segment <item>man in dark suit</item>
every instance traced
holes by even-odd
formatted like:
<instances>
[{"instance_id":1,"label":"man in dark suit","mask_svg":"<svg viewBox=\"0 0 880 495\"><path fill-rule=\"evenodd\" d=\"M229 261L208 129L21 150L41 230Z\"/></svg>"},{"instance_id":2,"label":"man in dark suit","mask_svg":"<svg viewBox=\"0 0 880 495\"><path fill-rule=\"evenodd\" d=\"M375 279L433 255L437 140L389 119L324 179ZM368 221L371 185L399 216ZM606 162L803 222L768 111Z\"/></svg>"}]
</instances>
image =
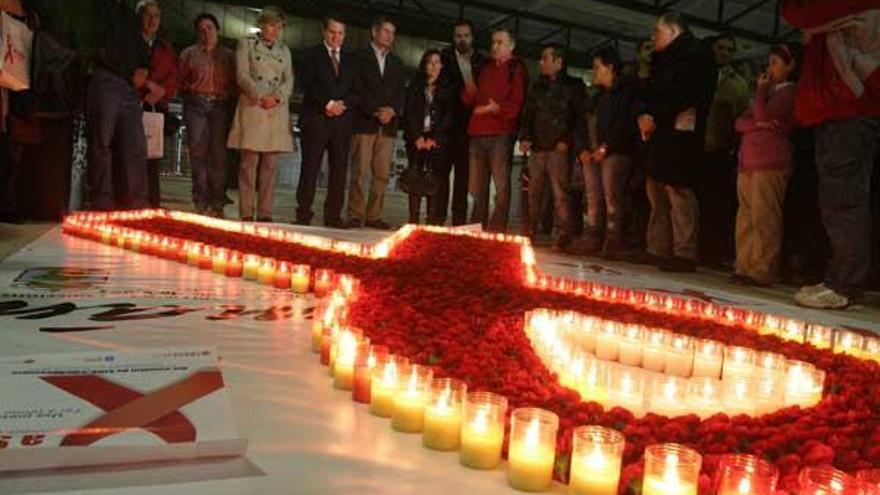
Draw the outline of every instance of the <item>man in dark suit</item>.
<instances>
[{"instance_id":1,"label":"man in dark suit","mask_svg":"<svg viewBox=\"0 0 880 495\"><path fill-rule=\"evenodd\" d=\"M467 220L467 209L469 166L469 141L467 129L472 109L456 98L456 108L454 114L453 134L449 146L449 170L440 171L440 176L448 179L449 172L454 172L452 199L452 225L464 225ZM442 50L443 70L440 77L451 83L454 94L459 95L461 90L468 82L472 83L478 79L479 73L486 61L485 57L473 47L473 26L469 20L460 20L455 24L453 37L454 45ZM443 224L446 220L449 208L449 182L442 181L433 203L436 211L431 215Z\"/></svg>"},{"instance_id":2,"label":"man in dark suit","mask_svg":"<svg viewBox=\"0 0 880 495\"><path fill-rule=\"evenodd\" d=\"M324 22L322 43L310 49L306 53L300 78L304 89L304 96L300 119L302 152L302 166L297 191L296 225L309 225L314 215L312 209L318 176L323 156L327 152L329 177L327 194L324 205L324 222L327 227L346 228L341 216L345 190L346 170L351 139L353 110L355 105L353 88L355 71L355 61L353 55L341 49L345 38L345 24L329 16Z\"/></svg>"},{"instance_id":3,"label":"man in dark suit","mask_svg":"<svg viewBox=\"0 0 880 495\"><path fill-rule=\"evenodd\" d=\"M358 54L358 62L354 80L355 102L353 122L351 183L348 198L348 227L367 227L386 230L391 227L382 219L384 193L389 177L399 117L402 112L404 89L403 65L401 59L390 52L394 43L396 27L393 21L386 17L380 17L372 23L370 45ZM363 182L368 172L371 176L368 196L366 202Z\"/></svg>"}]
</instances>

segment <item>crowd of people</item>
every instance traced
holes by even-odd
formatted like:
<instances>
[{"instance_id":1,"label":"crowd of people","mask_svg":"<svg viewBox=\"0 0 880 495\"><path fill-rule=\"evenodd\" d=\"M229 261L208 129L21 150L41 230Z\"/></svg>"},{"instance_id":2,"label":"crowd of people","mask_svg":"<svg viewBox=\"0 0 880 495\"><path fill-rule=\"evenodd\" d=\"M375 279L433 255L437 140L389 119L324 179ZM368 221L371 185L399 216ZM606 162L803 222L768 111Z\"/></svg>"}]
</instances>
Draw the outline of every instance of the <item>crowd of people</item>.
<instances>
[{"instance_id":1,"label":"crowd of people","mask_svg":"<svg viewBox=\"0 0 880 495\"><path fill-rule=\"evenodd\" d=\"M871 181L880 124L878 16L870 12L871 0L784 0L779 11L788 23L804 31L806 44L784 42L771 47L765 70L754 81L733 66L737 40L729 33L698 40L680 13L670 12L657 19L651 37L638 45L634 62L623 61L615 48L605 46L592 54L590 87L568 74L566 48L553 42L544 45L531 83L525 62L515 54L515 32L503 27L492 30L488 57L476 50L474 25L465 19L454 24L450 47L424 51L416 74L408 80L403 62L393 51L397 26L392 18L379 17L370 25L370 44L355 52L345 49L346 23L331 15L322 22L323 39L305 52L296 83L303 95L300 113L302 164L296 194L295 224L311 225L318 179L325 156L329 173L322 220L327 227L389 229L384 204L398 130L403 132L410 167L422 182L409 188L409 221L451 225L478 223L491 232L509 232L512 194L522 192L521 234L537 238L552 229L554 247L564 251L655 265L663 270L680 272L732 263L731 283L765 287L779 281L786 257L801 255L805 244L822 245L797 209L818 206L831 253L822 283L806 286L795 296L800 305L841 309L853 303L868 285L871 260ZM193 178L192 199L197 211L222 218L227 200L228 148L239 150L239 219L272 222L277 156L295 149L290 114L295 75L290 51L283 42L284 13L269 6L257 18L258 32L239 41L235 52L218 43L219 22L207 12L195 19L198 42L176 55L171 44L157 37L162 13L156 0L142 0L131 17L120 2L108 2L108 23L95 56L86 96L89 207L97 210L158 206L158 165L147 157L141 116L144 109L166 113L172 97L181 96ZM511 175L516 147L528 160L518 181ZM798 176L802 160L816 171L813 182Z\"/></svg>"}]
</instances>

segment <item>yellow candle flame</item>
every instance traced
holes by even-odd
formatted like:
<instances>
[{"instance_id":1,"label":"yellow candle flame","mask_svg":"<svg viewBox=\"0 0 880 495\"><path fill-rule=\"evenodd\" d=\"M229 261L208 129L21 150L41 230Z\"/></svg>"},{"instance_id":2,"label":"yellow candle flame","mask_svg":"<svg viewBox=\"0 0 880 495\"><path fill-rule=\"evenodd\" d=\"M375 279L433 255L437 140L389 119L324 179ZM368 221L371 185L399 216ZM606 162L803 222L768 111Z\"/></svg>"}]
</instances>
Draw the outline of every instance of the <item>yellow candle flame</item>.
<instances>
[{"instance_id":1,"label":"yellow candle flame","mask_svg":"<svg viewBox=\"0 0 880 495\"><path fill-rule=\"evenodd\" d=\"M749 478L742 478L738 486L737 490L740 494L747 495L751 494L751 483Z\"/></svg>"},{"instance_id":2,"label":"yellow candle flame","mask_svg":"<svg viewBox=\"0 0 880 495\"><path fill-rule=\"evenodd\" d=\"M527 427L524 438L524 443L525 447L530 449L534 449L538 447L540 443L540 424L539 419L535 418L530 421Z\"/></svg>"},{"instance_id":3,"label":"yellow candle flame","mask_svg":"<svg viewBox=\"0 0 880 495\"><path fill-rule=\"evenodd\" d=\"M609 464L607 456L602 452L600 444L601 440L597 434L594 439L594 445L589 455L584 459L586 464L597 470L604 469Z\"/></svg>"},{"instance_id":4,"label":"yellow candle flame","mask_svg":"<svg viewBox=\"0 0 880 495\"><path fill-rule=\"evenodd\" d=\"M678 471L678 465L679 459L677 453L669 453L666 458L666 465L662 480L670 486L677 486L680 482Z\"/></svg>"},{"instance_id":5,"label":"yellow candle flame","mask_svg":"<svg viewBox=\"0 0 880 495\"><path fill-rule=\"evenodd\" d=\"M384 370L382 380L385 385L388 386L394 385L397 381L397 372L396 363L392 360Z\"/></svg>"},{"instance_id":6,"label":"yellow candle flame","mask_svg":"<svg viewBox=\"0 0 880 495\"><path fill-rule=\"evenodd\" d=\"M488 432L489 428L489 406L483 405L479 406L475 412L475 416L470 425L473 430L480 433L484 433Z\"/></svg>"}]
</instances>

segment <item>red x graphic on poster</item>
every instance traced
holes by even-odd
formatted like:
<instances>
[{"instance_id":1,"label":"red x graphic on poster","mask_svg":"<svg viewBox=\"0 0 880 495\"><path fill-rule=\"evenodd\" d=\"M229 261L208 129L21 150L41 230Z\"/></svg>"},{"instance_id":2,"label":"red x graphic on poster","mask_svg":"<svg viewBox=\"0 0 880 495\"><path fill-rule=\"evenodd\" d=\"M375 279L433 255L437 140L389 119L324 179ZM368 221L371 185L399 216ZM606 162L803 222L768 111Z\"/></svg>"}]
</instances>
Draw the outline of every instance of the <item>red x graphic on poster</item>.
<instances>
[{"instance_id":1,"label":"red x graphic on poster","mask_svg":"<svg viewBox=\"0 0 880 495\"><path fill-rule=\"evenodd\" d=\"M41 377L44 381L102 409L105 413L81 428L65 436L60 446L87 446L113 434L139 429L151 432L168 443L194 442L197 435L196 428L179 409L224 387L220 370L201 370L182 380L146 394L96 375L50 376Z\"/></svg>"}]
</instances>

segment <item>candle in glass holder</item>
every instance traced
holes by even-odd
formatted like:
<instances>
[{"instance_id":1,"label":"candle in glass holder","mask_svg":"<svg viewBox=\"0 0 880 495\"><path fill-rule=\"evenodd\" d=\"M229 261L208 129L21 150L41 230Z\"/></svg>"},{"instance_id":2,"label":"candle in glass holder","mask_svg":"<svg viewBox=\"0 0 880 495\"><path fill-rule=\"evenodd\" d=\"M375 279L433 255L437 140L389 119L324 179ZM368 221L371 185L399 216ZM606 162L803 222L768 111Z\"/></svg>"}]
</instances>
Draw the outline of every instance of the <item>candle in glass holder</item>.
<instances>
[{"instance_id":1,"label":"candle in glass holder","mask_svg":"<svg viewBox=\"0 0 880 495\"><path fill-rule=\"evenodd\" d=\"M724 351L724 345L716 341L705 339L696 340L692 376L695 377L721 378L721 374Z\"/></svg>"},{"instance_id":2,"label":"candle in glass holder","mask_svg":"<svg viewBox=\"0 0 880 495\"><path fill-rule=\"evenodd\" d=\"M212 272L219 274L225 274L228 256L228 251L224 248L218 248L214 250L212 261Z\"/></svg>"},{"instance_id":3,"label":"candle in glass holder","mask_svg":"<svg viewBox=\"0 0 880 495\"><path fill-rule=\"evenodd\" d=\"M199 254L198 264L198 268L202 270L211 270L213 265L213 252L214 248L209 245L202 245Z\"/></svg>"},{"instance_id":4,"label":"candle in glass holder","mask_svg":"<svg viewBox=\"0 0 880 495\"><path fill-rule=\"evenodd\" d=\"M730 376L724 378L722 382L722 398L725 413L732 417L739 414L744 414L750 416L754 416L756 411L756 403L754 399L755 393L755 383L753 377L737 376Z\"/></svg>"},{"instance_id":5,"label":"candle in glass holder","mask_svg":"<svg viewBox=\"0 0 880 495\"><path fill-rule=\"evenodd\" d=\"M371 401L371 382L373 371L379 364L387 359L388 355L388 347L380 345L371 345L367 353L359 353L356 359L354 367L354 379L352 391L352 397L355 402L369 404Z\"/></svg>"},{"instance_id":6,"label":"candle in glass holder","mask_svg":"<svg viewBox=\"0 0 880 495\"><path fill-rule=\"evenodd\" d=\"M722 381L716 378L704 377L694 377L688 380L687 397L687 406L691 412L698 415L702 419L708 418L722 410Z\"/></svg>"},{"instance_id":7,"label":"candle in glass holder","mask_svg":"<svg viewBox=\"0 0 880 495\"><path fill-rule=\"evenodd\" d=\"M371 381L371 393L370 412L376 416L390 418L394 408L393 398L398 386L401 376L406 374L410 365L402 360L397 356L392 355L378 364L374 369Z\"/></svg>"},{"instance_id":8,"label":"candle in glass holder","mask_svg":"<svg viewBox=\"0 0 880 495\"><path fill-rule=\"evenodd\" d=\"M232 251L228 253L226 265L224 272L225 276L235 278L242 277L243 271L243 267L242 254L237 251Z\"/></svg>"},{"instance_id":9,"label":"candle in glass holder","mask_svg":"<svg viewBox=\"0 0 880 495\"><path fill-rule=\"evenodd\" d=\"M619 342L619 362L624 365L637 367L641 365L642 361L642 353L644 345L643 338L643 327L636 325L626 325L623 329Z\"/></svg>"},{"instance_id":10,"label":"candle in glass holder","mask_svg":"<svg viewBox=\"0 0 880 495\"><path fill-rule=\"evenodd\" d=\"M662 373L665 367L666 355L666 346L671 336L670 332L662 329L646 329L644 336L644 346L642 356L642 367L648 370Z\"/></svg>"},{"instance_id":11,"label":"candle in glass holder","mask_svg":"<svg viewBox=\"0 0 880 495\"><path fill-rule=\"evenodd\" d=\"M743 376L748 377L752 376L755 370L757 355L756 351L750 348L735 346L727 346L724 351L724 358L722 374L723 379L736 376Z\"/></svg>"},{"instance_id":12,"label":"candle in glass holder","mask_svg":"<svg viewBox=\"0 0 880 495\"><path fill-rule=\"evenodd\" d=\"M351 332L343 332L338 336L336 347L336 354L333 364L334 387L341 390L352 390L354 379L354 367L357 356L361 353L369 352L369 340Z\"/></svg>"},{"instance_id":13,"label":"candle in glass holder","mask_svg":"<svg viewBox=\"0 0 880 495\"><path fill-rule=\"evenodd\" d=\"M328 269L316 269L314 275L314 292L316 297L324 297L331 292L335 278L334 270Z\"/></svg>"},{"instance_id":14,"label":"candle in glass holder","mask_svg":"<svg viewBox=\"0 0 880 495\"><path fill-rule=\"evenodd\" d=\"M806 323L796 320L791 319L787 320L784 320L783 324L778 332L778 336L783 339L798 342L804 342L807 334L807 327Z\"/></svg>"},{"instance_id":15,"label":"candle in glass holder","mask_svg":"<svg viewBox=\"0 0 880 495\"><path fill-rule=\"evenodd\" d=\"M753 455L735 454L722 455L716 477L717 495L775 495L776 485L778 481L779 471L774 464Z\"/></svg>"},{"instance_id":16,"label":"candle in glass holder","mask_svg":"<svg viewBox=\"0 0 880 495\"><path fill-rule=\"evenodd\" d=\"M311 269L309 265L302 264L292 265L291 271L292 273L292 286L293 292L300 294L308 293L310 285L310 275Z\"/></svg>"},{"instance_id":17,"label":"candle in glass holder","mask_svg":"<svg viewBox=\"0 0 880 495\"><path fill-rule=\"evenodd\" d=\"M273 258L263 258L260 264L257 279L260 284L269 285L273 285L275 280L276 262Z\"/></svg>"},{"instance_id":18,"label":"candle in glass holder","mask_svg":"<svg viewBox=\"0 0 880 495\"><path fill-rule=\"evenodd\" d=\"M702 461L702 457L694 450L678 444L657 444L646 447L644 456L645 464L642 488L642 495L696 495Z\"/></svg>"},{"instance_id":19,"label":"candle in glass holder","mask_svg":"<svg viewBox=\"0 0 880 495\"><path fill-rule=\"evenodd\" d=\"M512 488L524 491L543 491L551 485L555 458L556 439L559 421L558 415L546 410L537 408L520 408L513 411L511 415L511 429L508 456L509 465L507 474L508 482Z\"/></svg>"},{"instance_id":20,"label":"candle in glass holder","mask_svg":"<svg viewBox=\"0 0 880 495\"><path fill-rule=\"evenodd\" d=\"M825 377L825 372L808 363L794 360L789 360L786 364L786 378L785 403L787 406L796 405L803 407L810 407L821 401Z\"/></svg>"},{"instance_id":21,"label":"candle in glass holder","mask_svg":"<svg viewBox=\"0 0 880 495\"><path fill-rule=\"evenodd\" d=\"M244 279L249 280L257 280L260 266L261 259L258 255L252 254L245 254L243 262L243 275Z\"/></svg>"},{"instance_id":22,"label":"candle in glass holder","mask_svg":"<svg viewBox=\"0 0 880 495\"><path fill-rule=\"evenodd\" d=\"M644 415L645 411L645 374L641 369L616 366L610 370L609 376L608 399L607 404L608 408L618 406L627 409L636 417L640 417Z\"/></svg>"},{"instance_id":23,"label":"candle in glass holder","mask_svg":"<svg viewBox=\"0 0 880 495\"><path fill-rule=\"evenodd\" d=\"M657 414L672 417L687 414L686 402L687 390L687 380L681 377L670 375L662 375L657 377L653 380L649 397L649 405L648 410Z\"/></svg>"},{"instance_id":24,"label":"candle in glass holder","mask_svg":"<svg viewBox=\"0 0 880 495\"><path fill-rule=\"evenodd\" d=\"M198 267L201 254L201 250L202 244L197 242L190 242L187 252L187 257L186 261L188 265Z\"/></svg>"},{"instance_id":25,"label":"candle in glass holder","mask_svg":"<svg viewBox=\"0 0 880 495\"><path fill-rule=\"evenodd\" d=\"M814 466L803 468L800 472L798 478L799 486L798 495L855 495L859 493L858 488L858 483L855 478L844 472L827 465L825 466Z\"/></svg>"},{"instance_id":26,"label":"candle in glass holder","mask_svg":"<svg viewBox=\"0 0 880 495\"><path fill-rule=\"evenodd\" d=\"M434 371L430 367L419 365L410 365L405 374L401 374L397 389L392 400L391 426L394 430L406 433L418 433L422 431L424 424L424 417L428 393Z\"/></svg>"},{"instance_id":27,"label":"candle in glass holder","mask_svg":"<svg viewBox=\"0 0 880 495\"><path fill-rule=\"evenodd\" d=\"M755 377L755 393L756 415L761 415L773 412L781 408L784 404L785 394L784 375L770 375L765 374Z\"/></svg>"},{"instance_id":28,"label":"candle in glass holder","mask_svg":"<svg viewBox=\"0 0 880 495\"><path fill-rule=\"evenodd\" d=\"M819 349L831 349L833 342L834 329L830 327L819 325L809 325L807 332L807 342Z\"/></svg>"},{"instance_id":29,"label":"candle in glass holder","mask_svg":"<svg viewBox=\"0 0 880 495\"><path fill-rule=\"evenodd\" d=\"M281 289L289 289L291 286L291 276L289 263L285 261L280 261L277 265L272 285L276 288Z\"/></svg>"},{"instance_id":30,"label":"candle in glass holder","mask_svg":"<svg viewBox=\"0 0 880 495\"><path fill-rule=\"evenodd\" d=\"M330 366L332 344L336 334L341 330L337 322L335 324L323 327L322 331L320 355L320 361L322 365Z\"/></svg>"},{"instance_id":31,"label":"candle in glass holder","mask_svg":"<svg viewBox=\"0 0 880 495\"><path fill-rule=\"evenodd\" d=\"M427 407L425 411L423 435L422 440L423 446L434 450L451 451L458 449L460 442L460 435L462 420L462 410L464 398L466 397L467 387L464 382L449 378L436 378L432 380Z\"/></svg>"},{"instance_id":32,"label":"candle in glass holder","mask_svg":"<svg viewBox=\"0 0 880 495\"><path fill-rule=\"evenodd\" d=\"M596 336L596 345L595 354L596 358L607 361L615 361L618 359L620 336L620 324L606 320L601 326Z\"/></svg>"},{"instance_id":33,"label":"candle in glass holder","mask_svg":"<svg viewBox=\"0 0 880 495\"><path fill-rule=\"evenodd\" d=\"M837 353L843 353L857 357L861 356L864 342L864 337L857 333L844 330L837 330L834 335L833 342L833 350Z\"/></svg>"},{"instance_id":34,"label":"candle in glass holder","mask_svg":"<svg viewBox=\"0 0 880 495\"><path fill-rule=\"evenodd\" d=\"M693 369L694 351L693 339L689 336L673 334L670 339L667 349L664 369L666 374L670 374L685 377L690 377Z\"/></svg>"},{"instance_id":35,"label":"candle in glass holder","mask_svg":"<svg viewBox=\"0 0 880 495\"><path fill-rule=\"evenodd\" d=\"M617 495L622 462L622 457L625 444L624 436L619 431L599 426L581 426L573 429L573 441L569 487L568 495Z\"/></svg>"},{"instance_id":36,"label":"candle in glass holder","mask_svg":"<svg viewBox=\"0 0 880 495\"><path fill-rule=\"evenodd\" d=\"M465 399L459 458L462 465L476 469L493 469L500 463L505 431L505 418L507 406L507 399L502 396L488 392L469 392Z\"/></svg>"},{"instance_id":37,"label":"candle in glass holder","mask_svg":"<svg viewBox=\"0 0 880 495\"><path fill-rule=\"evenodd\" d=\"M606 404L608 397L608 375L609 367L613 364L599 360L592 356L586 355L584 362L584 370L582 376L578 378L575 387L584 401L593 401L602 404Z\"/></svg>"}]
</instances>

